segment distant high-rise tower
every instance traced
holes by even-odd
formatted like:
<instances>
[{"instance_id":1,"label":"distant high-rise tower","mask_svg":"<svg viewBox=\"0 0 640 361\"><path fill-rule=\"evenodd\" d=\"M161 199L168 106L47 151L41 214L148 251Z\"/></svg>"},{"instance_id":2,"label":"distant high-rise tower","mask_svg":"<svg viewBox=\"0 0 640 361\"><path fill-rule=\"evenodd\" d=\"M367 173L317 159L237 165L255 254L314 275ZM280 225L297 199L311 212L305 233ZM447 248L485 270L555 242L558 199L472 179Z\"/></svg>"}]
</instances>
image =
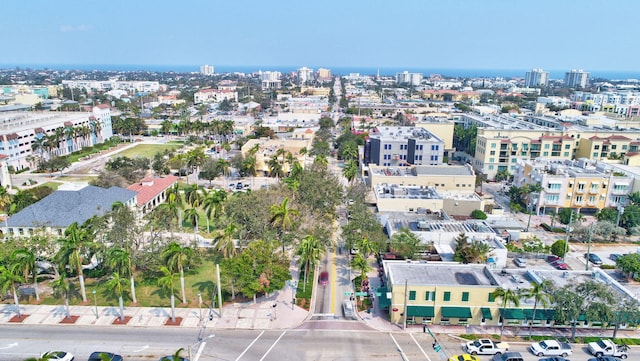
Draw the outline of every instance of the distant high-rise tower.
<instances>
[{"instance_id":1,"label":"distant high-rise tower","mask_svg":"<svg viewBox=\"0 0 640 361\"><path fill-rule=\"evenodd\" d=\"M200 67L200 73L203 75L214 75L214 67L209 65L204 65Z\"/></svg>"},{"instance_id":2,"label":"distant high-rise tower","mask_svg":"<svg viewBox=\"0 0 640 361\"><path fill-rule=\"evenodd\" d=\"M570 71L565 73L565 78L564 82L566 87L575 88L579 87L584 88L587 86L589 78L589 73L585 72L581 69L577 70L573 69Z\"/></svg>"},{"instance_id":3,"label":"distant high-rise tower","mask_svg":"<svg viewBox=\"0 0 640 361\"><path fill-rule=\"evenodd\" d=\"M549 77L549 73L542 70L543 69L537 69L535 68L525 74L525 87L530 88L538 87L547 85Z\"/></svg>"},{"instance_id":4,"label":"distant high-rise tower","mask_svg":"<svg viewBox=\"0 0 640 361\"><path fill-rule=\"evenodd\" d=\"M407 83L411 85L418 85L422 82L423 74L421 73L409 73L408 71L404 71L401 73L396 73L396 83L400 84Z\"/></svg>"},{"instance_id":5,"label":"distant high-rise tower","mask_svg":"<svg viewBox=\"0 0 640 361\"><path fill-rule=\"evenodd\" d=\"M332 78L331 69L319 68L317 72L317 79L322 82L331 81Z\"/></svg>"},{"instance_id":6,"label":"distant high-rise tower","mask_svg":"<svg viewBox=\"0 0 640 361\"><path fill-rule=\"evenodd\" d=\"M298 69L298 76L299 84L304 84L309 81L313 81L313 69L312 69L305 67L301 67L303 68Z\"/></svg>"}]
</instances>

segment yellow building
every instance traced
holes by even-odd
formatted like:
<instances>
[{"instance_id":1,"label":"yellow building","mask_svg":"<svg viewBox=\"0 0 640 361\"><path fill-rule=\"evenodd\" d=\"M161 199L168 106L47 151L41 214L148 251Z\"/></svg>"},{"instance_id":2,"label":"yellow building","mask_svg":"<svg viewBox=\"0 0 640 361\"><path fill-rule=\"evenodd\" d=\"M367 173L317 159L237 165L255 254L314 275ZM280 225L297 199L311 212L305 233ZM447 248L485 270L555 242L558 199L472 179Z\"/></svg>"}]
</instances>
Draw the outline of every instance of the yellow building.
<instances>
[{"instance_id":1,"label":"yellow building","mask_svg":"<svg viewBox=\"0 0 640 361\"><path fill-rule=\"evenodd\" d=\"M579 211L587 211L591 213L604 208L622 206L627 204L629 194L633 192L634 177L620 172L613 172L596 168L594 162L584 159L576 161L566 161L561 163L538 159L523 162L516 176L516 184L532 184L539 183L543 189L539 196L533 195L531 200L535 206L534 211L545 213L548 208L557 211L563 208L570 208Z\"/></svg>"},{"instance_id":2,"label":"yellow building","mask_svg":"<svg viewBox=\"0 0 640 361\"><path fill-rule=\"evenodd\" d=\"M424 128L444 141L445 149L453 149L454 122L441 118L431 118L431 121L422 121L415 124L416 127L420 127Z\"/></svg>"},{"instance_id":3,"label":"yellow building","mask_svg":"<svg viewBox=\"0 0 640 361\"><path fill-rule=\"evenodd\" d=\"M588 138L583 137L580 143L580 148L576 154L576 158L606 159L612 157L622 156L629 151L631 143L634 139L621 135L612 135L605 137L595 135Z\"/></svg>"},{"instance_id":4,"label":"yellow building","mask_svg":"<svg viewBox=\"0 0 640 361\"><path fill-rule=\"evenodd\" d=\"M304 169L306 161L306 153L300 151L304 148L311 149L312 142L312 138L292 140L293 139L269 139L263 138L261 139L251 139L241 147L241 152L245 159L253 153L255 156L255 168L257 173L266 175L270 173L269 162L273 159L278 160L285 174L289 172L291 168L291 164L290 160L296 160Z\"/></svg>"},{"instance_id":5,"label":"yellow building","mask_svg":"<svg viewBox=\"0 0 640 361\"><path fill-rule=\"evenodd\" d=\"M383 312L388 312L390 322L401 325L425 324L444 325L505 325L519 327L524 327L531 324L535 327L568 327L555 322L553 305L547 308L537 305L535 319L533 319L534 300L530 298L521 298L519 307L508 305L504 309L495 292L498 288L523 291L544 280L548 280L556 287L579 284L587 280L595 279L607 285L616 298L623 299L633 294L603 271L599 269L588 271L563 271L547 269L525 270L517 267L497 269L491 269L485 265L435 262L397 261L383 261L385 285L378 289L378 303ZM595 321L588 322L582 314L578 319L580 327L602 327Z\"/></svg>"},{"instance_id":6,"label":"yellow building","mask_svg":"<svg viewBox=\"0 0 640 361\"><path fill-rule=\"evenodd\" d=\"M371 164L368 167L368 184L372 189L376 186L382 184L405 186L410 186L424 188L433 188L439 191L455 192L462 193L471 193L475 192L475 184L476 176L473 168L469 165L457 166L459 165L447 165L433 166L429 165L409 166L398 166L390 167Z\"/></svg>"}]
</instances>

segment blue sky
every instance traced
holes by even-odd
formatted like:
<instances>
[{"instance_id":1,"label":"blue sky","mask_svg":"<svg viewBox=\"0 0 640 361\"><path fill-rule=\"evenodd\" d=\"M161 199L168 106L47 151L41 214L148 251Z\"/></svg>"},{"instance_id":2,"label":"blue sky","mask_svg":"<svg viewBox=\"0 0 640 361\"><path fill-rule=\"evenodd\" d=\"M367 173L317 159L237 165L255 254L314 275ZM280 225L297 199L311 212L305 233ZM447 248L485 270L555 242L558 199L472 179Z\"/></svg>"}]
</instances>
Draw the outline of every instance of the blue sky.
<instances>
[{"instance_id":1,"label":"blue sky","mask_svg":"<svg viewBox=\"0 0 640 361\"><path fill-rule=\"evenodd\" d=\"M415 0L322 0L234 0L230 1L216 0L106 0L97 1L3 0L0 30L3 40L0 64L68 64L229 65L246 66L373 67L441 68L452 69L518 69L541 68L549 70L579 68L587 70L636 70L640 53L640 30L637 23L640 0Z\"/></svg>"}]
</instances>

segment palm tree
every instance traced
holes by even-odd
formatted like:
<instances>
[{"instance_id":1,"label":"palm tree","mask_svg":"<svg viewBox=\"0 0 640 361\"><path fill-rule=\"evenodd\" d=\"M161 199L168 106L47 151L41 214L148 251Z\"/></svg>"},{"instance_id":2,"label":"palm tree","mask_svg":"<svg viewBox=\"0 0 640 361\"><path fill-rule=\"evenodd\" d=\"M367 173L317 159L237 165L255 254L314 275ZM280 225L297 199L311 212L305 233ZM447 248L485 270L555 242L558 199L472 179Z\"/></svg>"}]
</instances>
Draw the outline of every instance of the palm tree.
<instances>
[{"instance_id":1,"label":"palm tree","mask_svg":"<svg viewBox=\"0 0 640 361\"><path fill-rule=\"evenodd\" d=\"M275 227L279 229L282 240L282 247L283 255L285 251L284 233L289 230L290 230L293 225L293 217L299 215L298 210L288 208L288 204L289 200L286 196L283 201L280 205L272 205L270 209L271 217L270 223Z\"/></svg>"},{"instance_id":2,"label":"palm tree","mask_svg":"<svg viewBox=\"0 0 640 361\"><path fill-rule=\"evenodd\" d=\"M363 253L357 253L353 258L350 263L351 267L360 271L360 274L363 282L366 278L366 274L371 267L369 265L366 258L361 254Z\"/></svg>"},{"instance_id":3,"label":"palm tree","mask_svg":"<svg viewBox=\"0 0 640 361\"><path fill-rule=\"evenodd\" d=\"M323 170L326 170L328 165L328 160L326 156L322 155L317 155L314 160L313 164Z\"/></svg>"},{"instance_id":4,"label":"palm tree","mask_svg":"<svg viewBox=\"0 0 640 361\"><path fill-rule=\"evenodd\" d=\"M105 284L110 292L118 297L119 306L120 310L120 321L123 321L125 316L124 315L123 291L126 286L127 280L123 278L116 272L114 272L109 280Z\"/></svg>"},{"instance_id":5,"label":"palm tree","mask_svg":"<svg viewBox=\"0 0 640 361\"><path fill-rule=\"evenodd\" d=\"M220 217L224 209L224 202L228 193L223 189L206 192L205 194L204 194L201 205L206 214L207 226L207 232L209 232L209 221L212 217Z\"/></svg>"},{"instance_id":6,"label":"palm tree","mask_svg":"<svg viewBox=\"0 0 640 361\"><path fill-rule=\"evenodd\" d=\"M311 235L306 235L300 242L297 249L296 254L300 255L300 261L304 264L305 274L303 288L303 293L306 289L307 277L311 270L315 265L322 257L322 252L323 248L319 241L315 236Z\"/></svg>"},{"instance_id":7,"label":"palm tree","mask_svg":"<svg viewBox=\"0 0 640 361\"><path fill-rule=\"evenodd\" d=\"M184 273L184 267L187 266L193 256L193 249L187 246L182 247L181 245L176 242L172 242L166 247L162 253L163 260L168 269L174 272L176 271L180 273L180 277L182 297L183 304L187 303L185 290Z\"/></svg>"},{"instance_id":8,"label":"palm tree","mask_svg":"<svg viewBox=\"0 0 640 361\"><path fill-rule=\"evenodd\" d=\"M184 215L185 221L189 223L193 227L194 233L194 237L197 232L198 224L198 220L199 216L198 212L196 208L188 208L190 209L186 209Z\"/></svg>"},{"instance_id":9,"label":"palm tree","mask_svg":"<svg viewBox=\"0 0 640 361\"><path fill-rule=\"evenodd\" d=\"M502 318L501 331L500 335L500 339L502 339L504 327L506 321L505 317L507 305L511 305L515 307L519 307L520 303L520 294L515 290L506 288L498 287L493 293L494 297L501 299Z\"/></svg>"},{"instance_id":10,"label":"palm tree","mask_svg":"<svg viewBox=\"0 0 640 361\"><path fill-rule=\"evenodd\" d=\"M217 230L215 233L214 238L217 242L215 244L215 250L219 253L225 258L231 258L237 254L237 249L234 242L234 236L237 231L237 227L234 223L230 223L223 229Z\"/></svg>"},{"instance_id":11,"label":"palm tree","mask_svg":"<svg viewBox=\"0 0 640 361\"><path fill-rule=\"evenodd\" d=\"M534 298L534 305L532 315L532 319L530 324L529 333L529 339L532 335L532 329L536 314L538 304L542 305L543 307L547 307L552 301L552 294L548 292L551 286L551 282L549 280L545 280L539 283L535 282L532 288L523 291L523 298Z\"/></svg>"},{"instance_id":12,"label":"palm tree","mask_svg":"<svg viewBox=\"0 0 640 361\"><path fill-rule=\"evenodd\" d=\"M57 257L61 266L63 267L68 266L74 270L78 274L81 289L81 293L83 302L87 302L86 292L82 267L83 263L83 253L94 243L89 239L89 235L86 229L84 229L75 222L65 229L65 237L57 240L61 245Z\"/></svg>"},{"instance_id":13,"label":"palm tree","mask_svg":"<svg viewBox=\"0 0 640 361\"><path fill-rule=\"evenodd\" d=\"M133 258L130 252L122 248L112 248L107 252L107 256L105 261L105 265L110 268L112 272L116 273L123 277L129 277L132 301L135 305L137 302L135 288L134 269Z\"/></svg>"},{"instance_id":14,"label":"palm tree","mask_svg":"<svg viewBox=\"0 0 640 361\"><path fill-rule=\"evenodd\" d=\"M34 253L27 249L17 249L11 254L10 258L10 262L16 266L20 270L25 281L30 278L33 280L36 299L39 303L40 300L38 288L37 273L36 261L36 257Z\"/></svg>"},{"instance_id":15,"label":"palm tree","mask_svg":"<svg viewBox=\"0 0 640 361\"><path fill-rule=\"evenodd\" d=\"M277 154L275 154L268 160L267 165L269 169L269 176L273 177L278 178L283 176L283 170L282 165L279 159Z\"/></svg>"},{"instance_id":16,"label":"palm tree","mask_svg":"<svg viewBox=\"0 0 640 361\"><path fill-rule=\"evenodd\" d=\"M166 360L171 361L181 361L185 359L181 356L182 351L184 351L184 348L180 348L168 359Z\"/></svg>"},{"instance_id":17,"label":"palm tree","mask_svg":"<svg viewBox=\"0 0 640 361\"><path fill-rule=\"evenodd\" d=\"M50 284L53 290L55 297L59 297L61 294L64 298L66 313L66 317L70 318L69 300L71 288L71 286L66 277L64 272L61 272L58 278L50 282Z\"/></svg>"},{"instance_id":18,"label":"palm tree","mask_svg":"<svg viewBox=\"0 0 640 361\"><path fill-rule=\"evenodd\" d=\"M365 237L356 242L356 243L359 253L361 253L365 259L368 259L370 255L374 253L376 249L376 245L367 237Z\"/></svg>"},{"instance_id":19,"label":"palm tree","mask_svg":"<svg viewBox=\"0 0 640 361\"><path fill-rule=\"evenodd\" d=\"M175 322L175 295L174 280L177 274L173 272L171 272L169 268L163 266L160 269L164 276L158 279L158 284L162 290L170 295L171 309L172 310L171 314L171 318L172 322Z\"/></svg>"},{"instance_id":20,"label":"palm tree","mask_svg":"<svg viewBox=\"0 0 640 361\"><path fill-rule=\"evenodd\" d=\"M343 171L342 169L342 174L348 181L350 183L356 178L358 171L358 164L356 160L350 159L344 166Z\"/></svg>"},{"instance_id":21,"label":"palm tree","mask_svg":"<svg viewBox=\"0 0 640 361\"><path fill-rule=\"evenodd\" d=\"M8 269L4 266L0 264L0 293L5 294L10 288L14 299L14 303L16 307L16 311L19 318L21 317L19 299L18 291L17 287L20 283L24 281L19 272L16 272L18 267L12 267L12 269Z\"/></svg>"}]
</instances>

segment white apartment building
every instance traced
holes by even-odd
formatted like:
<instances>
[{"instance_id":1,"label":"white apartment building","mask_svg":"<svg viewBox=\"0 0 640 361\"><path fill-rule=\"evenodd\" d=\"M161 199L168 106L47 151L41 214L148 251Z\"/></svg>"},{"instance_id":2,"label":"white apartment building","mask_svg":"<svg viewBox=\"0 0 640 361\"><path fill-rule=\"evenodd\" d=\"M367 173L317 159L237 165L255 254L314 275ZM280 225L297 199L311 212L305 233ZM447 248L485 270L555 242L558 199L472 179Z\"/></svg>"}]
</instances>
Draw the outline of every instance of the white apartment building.
<instances>
[{"instance_id":1,"label":"white apartment building","mask_svg":"<svg viewBox=\"0 0 640 361\"><path fill-rule=\"evenodd\" d=\"M306 67L302 67L297 70L297 75L299 84L304 84L310 81L314 80L314 70Z\"/></svg>"},{"instance_id":2,"label":"white apartment building","mask_svg":"<svg viewBox=\"0 0 640 361\"><path fill-rule=\"evenodd\" d=\"M434 134L424 128L418 127L404 127L382 126L376 128L370 135L369 141L365 144L364 161L365 165L374 164L381 166L410 165L438 165L442 164L444 155L445 142Z\"/></svg>"},{"instance_id":3,"label":"white apartment building","mask_svg":"<svg viewBox=\"0 0 640 361\"><path fill-rule=\"evenodd\" d=\"M228 89L204 89L199 91L194 94L194 104L210 103L212 102L217 103L221 102L225 100L236 102L238 101L238 95L237 91L232 90Z\"/></svg>"},{"instance_id":4,"label":"white apartment building","mask_svg":"<svg viewBox=\"0 0 640 361\"><path fill-rule=\"evenodd\" d=\"M115 89L124 90L130 92L157 92L161 89L159 82L155 81L129 81L107 80L100 81L94 80L62 80L62 85L66 87L77 89L81 89L83 88L88 91L107 91Z\"/></svg>"},{"instance_id":5,"label":"white apartment building","mask_svg":"<svg viewBox=\"0 0 640 361\"><path fill-rule=\"evenodd\" d=\"M401 73L396 73L396 83L401 84L419 85L422 82L423 74L419 73L409 73L408 71L404 71Z\"/></svg>"},{"instance_id":6,"label":"white apartment building","mask_svg":"<svg viewBox=\"0 0 640 361\"><path fill-rule=\"evenodd\" d=\"M281 73L277 71L264 71L266 72L259 71L258 74L260 81L261 79L261 84L262 90L277 89L281 88Z\"/></svg>"},{"instance_id":7,"label":"white apartment building","mask_svg":"<svg viewBox=\"0 0 640 361\"><path fill-rule=\"evenodd\" d=\"M587 72L585 72L581 69L577 70L573 69L565 73L565 80L564 82L566 87L570 87L571 88L575 87L579 87L583 88L587 86L590 74Z\"/></svg>"},{"instance_id":8,"label":"white apartment building","mask_svg":"<svg viewBox=\"0 0 640 361\"><path fill-rule=\"evenodd\" d=\"M525 74L525 87L535 87L546 86L548 82L549 78L549 73L542 70L543 69L537 69L535 68Z\"/></svg>"},{"instance_id":9,"label":"white apartment building","mask_svg":"<svg viewBox=\"0 0 640 361\"><path fill-rule=\"evenodd\" d=\"M214 67L209 65L203 65L201 66L200 67L200 73L207 76L214 75Z\"/></svg>"}]
</instances>

